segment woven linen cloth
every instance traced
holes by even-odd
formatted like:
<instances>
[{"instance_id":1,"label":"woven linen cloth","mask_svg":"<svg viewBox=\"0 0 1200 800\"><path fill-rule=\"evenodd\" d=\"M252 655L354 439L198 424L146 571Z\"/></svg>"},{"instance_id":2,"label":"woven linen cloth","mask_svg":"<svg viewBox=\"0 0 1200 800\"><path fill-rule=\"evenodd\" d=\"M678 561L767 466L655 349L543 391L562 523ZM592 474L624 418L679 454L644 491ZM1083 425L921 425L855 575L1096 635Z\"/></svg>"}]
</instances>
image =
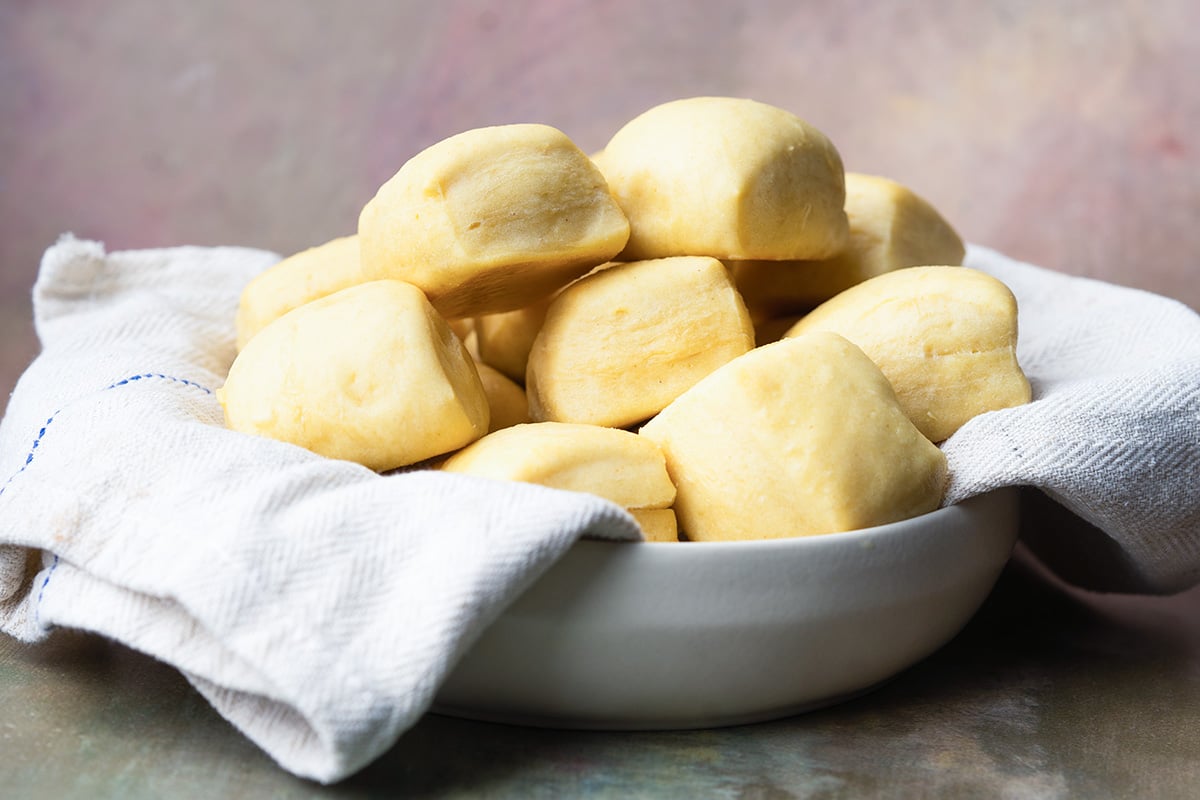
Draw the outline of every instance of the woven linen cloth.
<instances>
[{"instance_id":1,"label":"woven linen cloth","mask_svg":"<svg viewBox=\"0 0 1200 800\"><path fill-rule=\"evenodd\" d=\"M66 237L46 253L34 292L35 324L44 349L18 383L0 427L0 631L35 641L56 625L98 632L175 665L218 710L288 771L327 783L348 776L385 751L430 705L442 680L487 624L581 536L634 539L638 530L622 509L592 496L423 471L384 475L281 443L227 431L215 395L234 356L234 314L242 286L279 256L238 248L178 248L106 254L100 244ZM1168 299L1021 264L981 248L971 248L967 262L1006 281L1021 302L1021 359L1034 387L1033 404L977 417L943 445L953 471L947 503L1010 484L1033 487L1052 500L1029 528L1030 545L1050 564L1081 585L1118 591L1171 592L1200 582L1200 520L1196 484L1200 445L1200 318Z\"/></svg>"},{"instance_id":2,"label":"woven linen cloth","mask_svg":"<svg viewBox=\"0 0 1200 800\"><path fill-rule=\"evenodd\" d=\"M449 668L495 615L581 535L638 538L637 529L623 511L598 498L537 487L424 472L382 476L355 464L325 459L297 447L227 431L214 393L234 356L234 312L242 286L279 256L251 250L184 248L106 254L97 243L65 239L46 253L34 294L35 323L44 350L19 381L0 429L0 630L33 641L54 625L97 631L178 667L216 709L292 773L326 782L345 777L381 754L426 710Z\"/></svg>"},{"instance_id":3,"label":"woven linen cloth","mask_svg":"<svg viewBox=\"0 0 1200 800\"><path fill-rule=\"evenodd\" d=\"M1168 594L1200 583L1200 316L1186 305L1149 293L1062 274L1012 260L994 251L972 245L963 264L989 273L1006 283L1019 301L1018 359L1033 386L1032 404L975 417L942 445L952 473L944 504L950 504L999 486L1034 486L1041 492L1026 494L1022 539L1052 569L1075 584L1093 590Z\"/></svg>"}]
</instances>

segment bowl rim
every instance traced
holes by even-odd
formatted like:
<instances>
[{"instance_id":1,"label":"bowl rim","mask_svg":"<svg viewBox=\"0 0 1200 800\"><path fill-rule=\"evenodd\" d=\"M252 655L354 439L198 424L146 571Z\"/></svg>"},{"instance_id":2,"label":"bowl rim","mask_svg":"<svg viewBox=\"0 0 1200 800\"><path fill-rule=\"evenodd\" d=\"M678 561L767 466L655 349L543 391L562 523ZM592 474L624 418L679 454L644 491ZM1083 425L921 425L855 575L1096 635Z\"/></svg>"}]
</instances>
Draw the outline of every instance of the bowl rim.
<instances>
[{"instance_id":1,"label":"bowl rim","mask_svg":"<svg viewBox=\"0 0 1200 800\"><path fill-rule=\"evenodd\" d=\"M575 544L620 545L635 544L641 546L650 546L657 550L668 548L681 549L681 545L689 551L699 548L706 550L751 550L759 552L775 548L788 551L806 548L813 549L851 542L856 539L874 539L901 535L907 529L928 524L938 524L947 518L964 514L985 513L976 507L1002 503L1006 506L1017 503L1017 487L1005 486L981 493L919 515L891 522L863 528L819 534L751 539L693 541L689 540L670 541L624 540L601 538L582 538Z\"/></svg>"}]
</instances>

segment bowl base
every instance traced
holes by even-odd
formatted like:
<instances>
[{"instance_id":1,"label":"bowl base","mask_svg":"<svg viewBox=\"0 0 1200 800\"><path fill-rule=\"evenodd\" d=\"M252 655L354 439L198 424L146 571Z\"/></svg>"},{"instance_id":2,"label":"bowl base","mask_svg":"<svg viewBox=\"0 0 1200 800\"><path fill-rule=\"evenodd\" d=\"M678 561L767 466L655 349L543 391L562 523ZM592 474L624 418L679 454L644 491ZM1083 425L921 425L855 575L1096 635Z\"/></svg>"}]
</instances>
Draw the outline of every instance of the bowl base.
<instances>
[{"instance_id":1,"label":"bowl base","mask_svg":"<svg viewBox=\"0 0 1200 800\"><path fill-rule=\"evenodd\" d=\"M533 714L517 711L488 710L434 703L429 712L437 715L479 722L545 729L592 731L682 731L734 727L775 721L824 709L850 701L871 693L893 681L891 677L864 688L801 704L749 713L706 717L657 719L652 717L638 718L579 718L562 716Z\"/></svg>"}]
</instances>

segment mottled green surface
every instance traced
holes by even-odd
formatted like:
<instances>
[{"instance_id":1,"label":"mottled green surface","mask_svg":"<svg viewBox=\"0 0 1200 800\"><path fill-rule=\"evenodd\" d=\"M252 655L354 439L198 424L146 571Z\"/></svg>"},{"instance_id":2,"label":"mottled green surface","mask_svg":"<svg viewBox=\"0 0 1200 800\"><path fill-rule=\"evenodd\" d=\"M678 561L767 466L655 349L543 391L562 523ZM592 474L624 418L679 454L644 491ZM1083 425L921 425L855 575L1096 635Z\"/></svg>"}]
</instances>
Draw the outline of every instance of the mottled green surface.
<instances>
[{"instance_id":1,"label":"mottled green surface","mask_svg":"<svg viewBox=\"0 0 1200 800\"><path fill-rule=\"evenodd\" d=\"M0 638L0 784L3 797L103 798L212 797L480 797L557 798L578 796L749 798L828 797L1194 798L1200 775L1200 590L1165 599L1093 596L1063 589L1022 560L1008 570L982 612L953 643L877 691L841 706L777 722L721 730L645 733L575 732L529 729L428 716L379 761L340 785L324 788L286 775L212 711L173 670L123 648L86 636L64 632L32 648Z\"/></svg>"}]
</instances>

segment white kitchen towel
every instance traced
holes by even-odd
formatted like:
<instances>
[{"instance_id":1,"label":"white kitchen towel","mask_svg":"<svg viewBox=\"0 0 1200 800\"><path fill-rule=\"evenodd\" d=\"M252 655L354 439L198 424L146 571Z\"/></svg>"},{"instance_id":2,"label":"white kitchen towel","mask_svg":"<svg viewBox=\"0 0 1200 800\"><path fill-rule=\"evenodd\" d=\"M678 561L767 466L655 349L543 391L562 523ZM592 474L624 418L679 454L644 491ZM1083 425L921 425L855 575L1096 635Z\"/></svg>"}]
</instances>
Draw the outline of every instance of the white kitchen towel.
<instances>
[{"instance_id":1,"label":"white kitchen towel","mask_svg":"<svg viewBox=\"0 0 1200 800\"><path fill-rule=\"evenodd\" d=\"M30 641L57 625L97 631L174 664L221 712L289 771L326 782L347 776L383 752L424 712L455 660L506 604L582 535L636 539L636 529L621 509L589 496L426 472L380 476L353 464L327 460L295 447L226 431L214 393L234 355L233 316L242 285L278 257L265 252L228 248L183 248L106 254L100 244L66 238L46 253L35 292L35 322L44 348L17 386L0 429L0 631ZM1200 318L1166 298L1057 274L972 247L968 262L1007 281L1021 301L1021 358L1035 389L1033 404L976 418L944 445L953 471L949 502L1005 485L1035 486L1057 501L1031 529L1035 547L1080 582L1101 589L1169 592L1200 582L1200 511L1196 486L1200 449Z\"/></svg>"},{"instance_id":2,"label":"white kitchen towel","mask_svg":"<svg viewBox=\"0 0 1200 800\"><path fill-rule=\"evenodd\" d=\"M249 278L279 258L266 252L191 248L105 254L100 244L66 239L47 252L34 293L35 321L44 350L20 380L0 429L0 629L21 639L38 639L54 624L100 632L177 666L217 709L288 770L325 782L347 776L386 750L425 711L448 668L494 616L581 534L637 538L637 530L623 512L599 498L428 472L380 476L359 465L324 459L300 448L228 432L214 394L234 355L233 316L239 293Z\"/></svg>"},{"instance_id":3,"label":"white kitchen towel","mask_svg":"<svg viewBox=\"0 0 1200 800\"><path fill-rule=\"evenodd\" d=\"M1034 487L1041 491L1025 494L1024 542L1062 577L1091 590L1169 594L1200 583L1200 316L1185 305L1163 297L1094 280L1073 277L1014 261L986 248L970 247L964 264L990 273L1008 285L1017 297L1019 312L1018 360L1032 383L1033 403L974 418L943 444L952 478L944 501L947 505L1005 484Z\"/></svg>"}]
</instances>

